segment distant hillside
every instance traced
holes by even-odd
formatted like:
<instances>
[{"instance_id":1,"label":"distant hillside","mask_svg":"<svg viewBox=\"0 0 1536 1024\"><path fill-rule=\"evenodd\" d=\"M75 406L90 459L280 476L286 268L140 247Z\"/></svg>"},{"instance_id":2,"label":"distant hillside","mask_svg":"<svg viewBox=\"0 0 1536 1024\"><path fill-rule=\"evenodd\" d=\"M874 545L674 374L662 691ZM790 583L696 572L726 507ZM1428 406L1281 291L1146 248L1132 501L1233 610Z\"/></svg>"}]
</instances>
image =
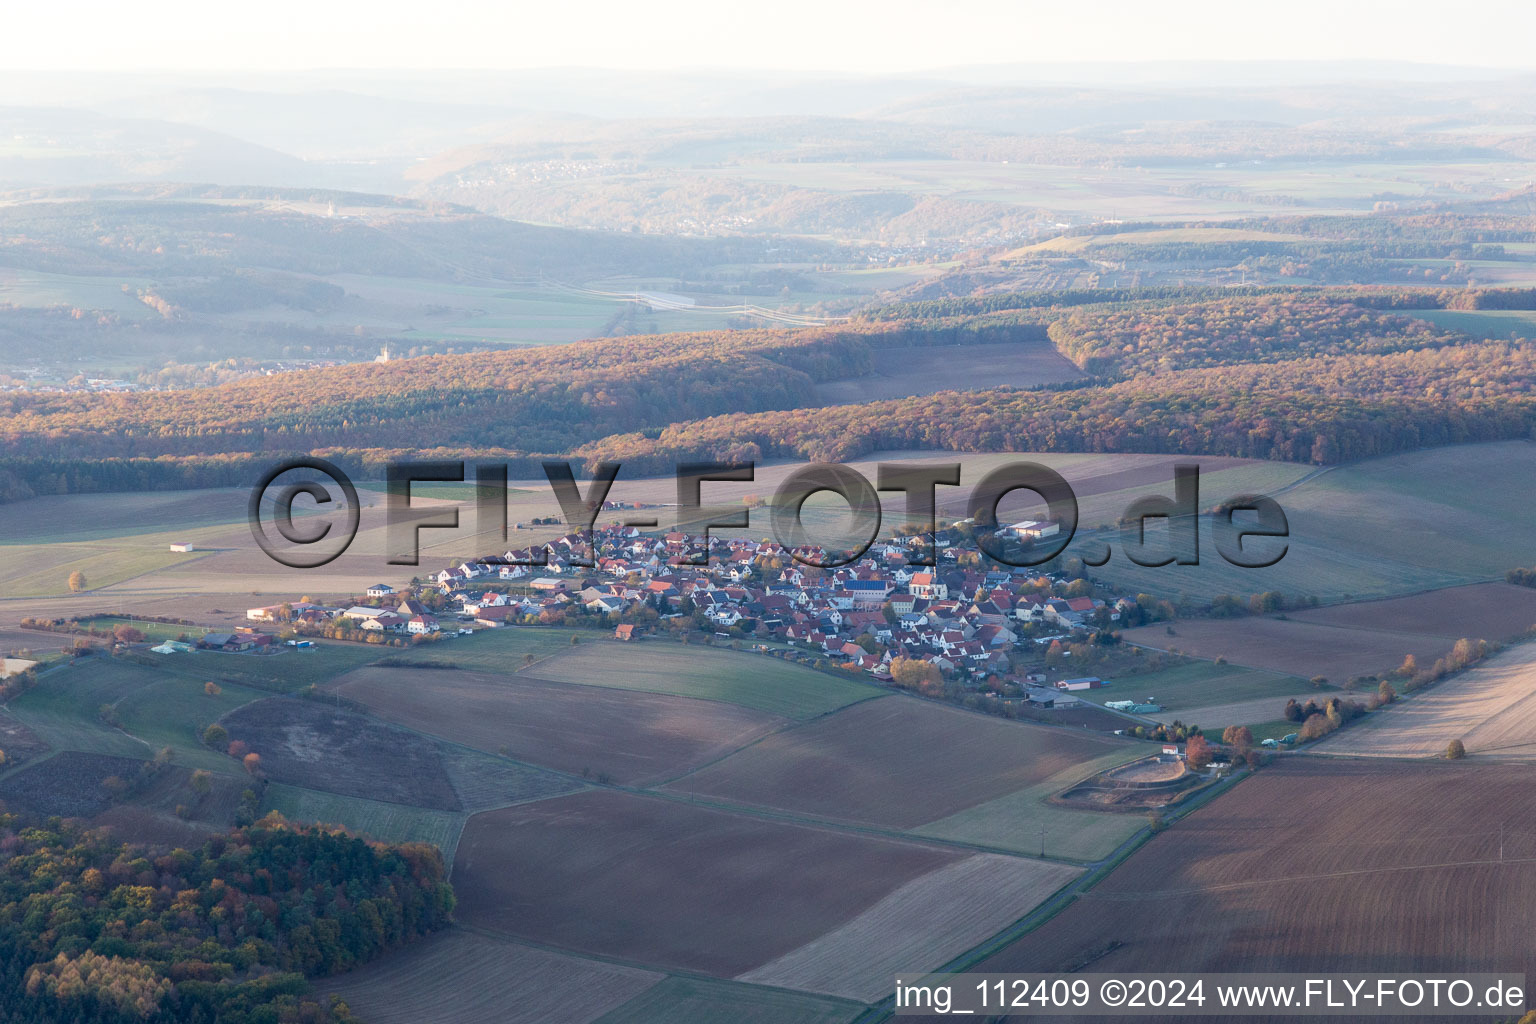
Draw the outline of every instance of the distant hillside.
<instances>
[{"instance_id":1,"label":"distant hillside","mask_svg":"<svg viewBox=\"0 0 1536 1024\"><path fill-rule=\"evenodd\" d=\"M276 186L302 184L315 178L314 170L294 156L206 128L133 116L110 116L85 111L35 107L0 107L0 188L156 180L244 182Z\"/></svg>"},{"instance_id":2,"label":"distant hillside","mask_svg":"<svg viewBox=\"0 0 1536 1024\"><path fill-rule=\"evenodd\" d=\"M1536 429L1536 347L1528 340L1479 341L1452 326L1437 326L1402 310L1457 306L1536 307L1532 291L1452 292L1289 290L1230 294L1208 289L1147 295L985 297L986 308L953 315L901 316L899 307L845 327L642 336L487 354L431 357L276 375L196 390L105 395L13 393L0 397L0 495L23 497L28 490L125 489L246 481L254 464L285 453L322 452L352 460L377 460L399 452L493 453L531 469L541 456L574 454L589 461L616 458L664 473L676 459L781 457L842 460L876 449L1030 450L1225 454L1328 464L1436 444L1529 437ZM1038 358L1046 337L1089 376L1026 391L995 386L1008 367ZM908 397L823 408L817 385L856 379L898 365ZM976 367L974 390L927 393L911 368L943 360L952 346ZM958 383L935 372L930 388Z\"/></svg>"}]
</instances>

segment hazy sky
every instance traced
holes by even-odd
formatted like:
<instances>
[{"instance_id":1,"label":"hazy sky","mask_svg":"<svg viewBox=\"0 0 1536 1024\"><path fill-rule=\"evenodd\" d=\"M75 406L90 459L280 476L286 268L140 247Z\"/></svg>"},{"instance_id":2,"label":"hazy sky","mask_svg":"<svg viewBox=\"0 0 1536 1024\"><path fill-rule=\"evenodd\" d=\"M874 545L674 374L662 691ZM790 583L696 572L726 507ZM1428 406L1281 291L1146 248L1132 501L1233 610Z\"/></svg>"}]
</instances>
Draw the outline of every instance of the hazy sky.
<instances>
[{"instance_id":1,"label":"hazy sky","mask_svg":"<svg viewBox=\"0 0 1536 1024\"><path fill-rule=\"evenodd\" d=\"M189 70L291 70L307 68L507 69L565 65L642 69L714 67L875 72L1034 61L1357 58L1536 68L1536 0L1476 0L1461 3L1358 0L1055 0L926 0L775 0L748 4L723 0L556 0L540 3L499 0L261 0L249 4L200 0L150 0L139 4L51 0L8 5L0 38L0 69Z\"/></svg>"}]
</instances>

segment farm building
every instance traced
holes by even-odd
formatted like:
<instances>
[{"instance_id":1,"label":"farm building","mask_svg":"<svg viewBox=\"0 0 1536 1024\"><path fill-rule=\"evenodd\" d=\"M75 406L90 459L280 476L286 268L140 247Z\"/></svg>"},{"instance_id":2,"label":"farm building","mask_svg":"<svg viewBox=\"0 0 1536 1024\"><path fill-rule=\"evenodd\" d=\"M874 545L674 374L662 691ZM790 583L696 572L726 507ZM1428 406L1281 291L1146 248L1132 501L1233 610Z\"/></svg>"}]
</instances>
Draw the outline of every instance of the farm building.
<instances>
[{"instance_id":1,"label":"farm building","mask_svg":"<svg viewBox=\"0 0 1536 1024\"><path fill-rule=\"evenodd\" d=\"M633 624L621 624L615 628L614 635L616 639L623 641L631 641L637 639L637 627Z\"/></svg>"},{"instance_id":2,"label":"farm building","mask_svg":"<svg viewBox=\"0 0 1536 1024\"><path fill-rule=\"evenodd\" d=\"M1069 691L1077 691L1101 688L1107 684L1098 677L1078 677L1058 681L1055 685L1057 689Z\"/></svg>"},{"instance_id":3,"label":"farm building","mask_svg":"<svg viewBox=\"0 0 1536 1024\"><path fill-rule=\"evenodd\" d=\"M193 542L178 541L176 542L171 542L169 546L169 551L177 553L184 553L191 552L195 550Z\"/></svg>"}]
</instances>

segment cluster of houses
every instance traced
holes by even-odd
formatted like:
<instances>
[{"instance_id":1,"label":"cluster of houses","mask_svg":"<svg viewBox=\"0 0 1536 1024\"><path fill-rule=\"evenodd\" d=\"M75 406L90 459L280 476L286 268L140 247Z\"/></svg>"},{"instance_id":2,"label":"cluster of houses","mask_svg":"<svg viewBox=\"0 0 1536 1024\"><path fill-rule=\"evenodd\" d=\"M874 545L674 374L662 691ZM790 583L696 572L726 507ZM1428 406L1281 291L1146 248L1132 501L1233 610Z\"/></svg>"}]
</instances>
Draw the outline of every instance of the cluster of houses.
<instances>
[{"instance_id":1,"label":"cluster of houses","mask_svg":"<svg viewBox=\"0 0 1536 1024\"><path fill-rule=\"evenodd\" d=\"M935 567L912 566L916 539L901 537L875 543L857 563L829 570L805 565L776 543L710 537L707 562L702 538L682 533L648 534L630 526L594 529L590 547L575 533L534 549L510 550L443 569L420 585L436 587L445 598L453 629L508 627L578 612L609 618L619 639L633 640L664 619L691 618L701 627L729 636L797 645L845 668L890 681L892 662L899 658L929 663L945 675L1015 684L1015 693L1042 707L1076 703L1070 692L1104 685L1094 677L1063 679L1049 686L1040 665L1044 646L1117 622L1129 599L1110 602L1085 596L1059 596L1070 581L1023 568L994 568L962 564L960 538L944 532L932 538ZM444 625L417 599L382 582L366 590L367 603L334 608L304 601L247 609L250 621L322 625L348 619L358 629L410 636L440 633ZM1016 524L1019 534L1049 535L1055 524ZM793 553L817 561L822 552L807 548Z\"/></svg>"},{"instance_id":2,"label":"cluster of houses","mask_svg":"<svg viewBox=\"0 0 1536 1024\"><path fill-rule=\"evenodd\" d=\"M946 674L1000 678L1025 685L1043 682L1043 673L1015 668L1037 660L1042 646L1118 621L1125 602L1055 595L1068 581L1027 570L961 565L959 538L942 533L934 539L935 567L912 566L914 538L896 538L874 543L859 562L834 569L818 569L795 560L789 551L774 543L710 537L707 565L701 538L682 533L646 534L635 528L613 526L594 531L590 548L574 533L536 550L509 550L501 555L463 562L430 578L461 616L486 629L533 621L576 608L621 622L617 635L626 640L638 635L637 624L652 620L637 610L652 609L656 619L691 615L701 626L731 635L798 644L848 668L889 680L891 662L900 657L928 662ZM1018 524L1047 534L1054 524ZM822 553L810 549L794 553L817 561ZM387 586L368 596L393 599Z\"/></svg>"},{"instance_id":3,"label":"cluster of houses","mask_svg":"<svg viewBox=\"0 0 1536 1024\"><path fill-rule=\"evenodd\" d=\"M247 620L263 622L283 622L305 625L321 626L341 620L348 620L357 628L367 632L412 636L439 633L442 628L438 618L416 599L400 595L392 586L381 583L367 589L366 596L381 602L378 606L361 604L341 607L330 607L311 602L302 601L247 609Z\"/></svg>"}]
</instances>

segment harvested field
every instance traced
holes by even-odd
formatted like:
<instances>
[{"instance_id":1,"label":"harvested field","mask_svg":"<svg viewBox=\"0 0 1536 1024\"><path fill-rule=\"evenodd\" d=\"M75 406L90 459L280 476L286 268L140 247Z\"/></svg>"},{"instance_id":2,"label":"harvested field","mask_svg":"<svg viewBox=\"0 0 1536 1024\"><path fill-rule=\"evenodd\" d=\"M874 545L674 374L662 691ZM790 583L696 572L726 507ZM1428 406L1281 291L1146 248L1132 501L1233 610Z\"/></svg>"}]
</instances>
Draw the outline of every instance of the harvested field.
<instances>
[{"instance_id":1,"label":"harvested field","mask_svg":"<svg viewBox=\"0 0 1536 1024\"><path fill-rule=\"evenodd\" d=\"M1056 971L1089 964L1101 972L1306 971L1335 972L1536 971L1536 938L1522 909L1536 900L1536 770L1527 766L1438 763L1408 764L1295 757L1283 759L1150 840L1109 876L1054 918L973 969L979 972Z\"/></svg>"},{"instance_id":2,"label":"harvested field","mask_svg":"<svg viewBox=\"0 0 1536 1024\"><path fill-rule=\"evenodd\" d=\"M693 806L681 801L609 791L591 791L479 814L469 820L459 845L452 878L459 897L458 919L467 926L568 949L733 977L783 955L859 915L903 884L961 857L939 847L791 824Z\"/></svg>"},{"instance_id":3,"label":"harvested field","mask_svg":"<svg viewBox=\"0 0 1536 1024\"><path fill-rule=\"evenodd\" d=\"M1455 638L1441 636L1327 625L1315 622L1256 617L1252 618L1181 620L1173 624L1177 635L1168 636L1164 624L1127 630L1123 635L1125 640L1161 650L1172 649L1207 660L1222 657L1235 664L1281 672L1307 679L1320 675L1335 683L1356 676L1391 672L1411 653L1425 666L1450 650Z\"/></svg>"},{"instance_id":4,"label":"harvested field","mask_svg":"<svg viewBox=\"0 0 1536 1024\"><path fill-rule=\"evenodd\" d=\"M845 1024L863 1014L863 1005L762 987L681 976L670 976L659 984L599 1019L598 1024L723 1024Z\"/></svg>"},{"instance_id":5,"label":"harvested field","mask_svg":"<svg viewBox=\"0 0 1536 1024\"><path fill-rule=\"evenodd\" d=\"M424 737L318 701L278 697L256 701L235 710L220 720L232 742L241 741L260 756L262 772L273 781L345 795L449 811L463 809L443 764L437 744Z\"/></svg>"},{"instance_id":6,"label":"harvested field","mask_svg":"<svg viewBox=\"0 0 1536 1024\"><path fill-rule=\"evenodd\" d=\"M336 691L373 709L383 718L475 748L574 774L606 775L618 783L635 784L669 778L728 753L785 724L781 718L723 703L629 691L602 690L527 677L451 671L374 667L353 672L337 682Z\"/></svg>"},{"instance_id":7,"label":"harvested field","mask_svg":"<svg viewBox=\"0 0 1536 1024\"><path fill-rule=\"evenodd\" d=\"M893 977L904 971L934 970L1013 923L1080 873L1080 869L1062 864L999 855L979 854L912 880L848 923L767 964L738 976L738 980L875 1002L889 994Z\"/></svg>"},{"instance_id":8,"label":"harvested field","mask_svg":"<svg viewBox=\"0 0 1536 1024\"><path fill-rule=\"evenodd\" d=\"M530 668L529 674L547 680L722 701L793 719L814 718L855 702L887 695L880 688L854 680L836 677L771 657L719 650L697 645L685 646L660 640L636 643L590 643L558 653Z\"/></svg>"},{"instance_id":9,"label":"harvested field","mask_svg":"<svg viewBox=\"0 0 1536 1024\"><path fill-rule=\"evenodd\" d=\"M1516 638L1536 625L1536 589L1501 583L1482 583L1466 586L1446 588L1397 598L1340 605L1291 613L1291 619L1336 626L1435 635L1449 638L1474 637L1501 641Z\"/></svg>"},{"instance_id":10,"label":"harvested field","mask_svg":"<svg viewBox=\"0 0 1536 1024\"><path fill-rule=\"evenodd\" d=\"M1322 740L1317 749L1325 753L1389 757L1435 757L1443 755L1450 740L1461 739L1468 754L1493 759L1536 761L1536 644L1525 644L1504 651L1465 672L1397 702Z\"/></svg>"},{"instance_id":11,"label":"harvested field","mask_svg":"<svg viewBox=\"0 0 1536 1024\"><path fill-rule=\"evenodd\" d=\"M33 652L46 652L63 650L73 646L76 636L39 630L0 629L0 652L13 652L25 650Z\"/></svg>"},{"instance_id":12,"label":"harvested field","mask_svg":"<svg viewBox=\"0 0 1536 1024\"><path fill-rule=\"evenodd\" d=\"M0 799L8 808L28 810L41 815L86 818L103 813L112 803L114 798L107 785L108 779L115 778L127 783L134 780L145 760L69 751L65 751L0 780Z\"/></svg>"},{"instance_id":13,"label":"harvested field","mask_svg":"<svg viewBox=\"0 0 1536 1024\"><path fill-rule=\"evenodd\" d=\"M316 987L322 997L338 995L355 1013L372 1024L586 1024L662 981L663 974L532 948L451 927L349 973L320 981Z\"/></svg>"},{"instance_id":14,"label":"harvested field","mask_svg":"<svg viewBox=\"0 0 1536 1024\"><path fill-rule=\"evenodd\" d=\"M874 348L871 360L878 370L862 377L825 382L815 387L818 400L829 405L862 403L874 400L931 394L943 390L970 390L1003 386L1026 388L1081 379L1085 374L1046 340L936 347Z\"/></svg>"},{"instance_id":15,"label":"harvested field","mask_svg":"<svg viewBox=\"0 0 1536 1024\"><path fill-rule=\"evenodd\" d=\"M898 828L913 828L1039 782L1078 763L1131 746L1130 742L1079 730L1049 728L1003 720L913 698L895 697L861 704L770 737L667 786L669 790L739 803Z\"/></svg>"}]
</instances>

